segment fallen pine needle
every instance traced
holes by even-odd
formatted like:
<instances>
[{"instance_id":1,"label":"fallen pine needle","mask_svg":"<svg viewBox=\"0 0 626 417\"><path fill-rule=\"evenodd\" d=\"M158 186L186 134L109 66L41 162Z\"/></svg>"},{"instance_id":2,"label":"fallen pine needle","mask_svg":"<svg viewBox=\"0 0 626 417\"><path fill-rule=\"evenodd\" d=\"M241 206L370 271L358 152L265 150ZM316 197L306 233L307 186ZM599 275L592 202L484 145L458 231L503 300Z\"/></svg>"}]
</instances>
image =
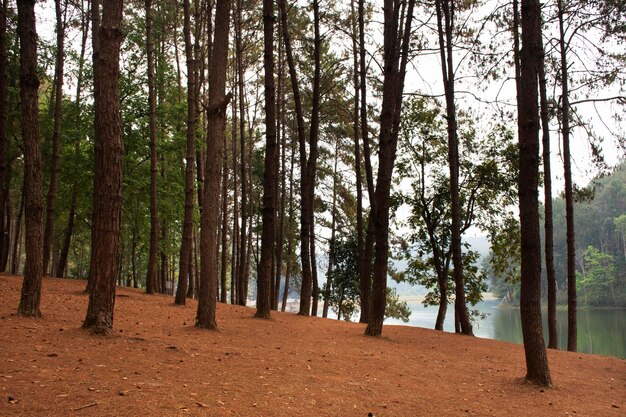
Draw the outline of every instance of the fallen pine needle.
<instances>
[{"instance_id":1,"label":"fallen pine needle","mask_svg":"<svg viewBox=\"0 0 626 417\"><path fill-rule=\"evenodd\" d=\"M99 402L93 402L79 407L72 410L73 411L77 411L91 407L95 406L99 404Z\"/></svg>"}]
</instances>

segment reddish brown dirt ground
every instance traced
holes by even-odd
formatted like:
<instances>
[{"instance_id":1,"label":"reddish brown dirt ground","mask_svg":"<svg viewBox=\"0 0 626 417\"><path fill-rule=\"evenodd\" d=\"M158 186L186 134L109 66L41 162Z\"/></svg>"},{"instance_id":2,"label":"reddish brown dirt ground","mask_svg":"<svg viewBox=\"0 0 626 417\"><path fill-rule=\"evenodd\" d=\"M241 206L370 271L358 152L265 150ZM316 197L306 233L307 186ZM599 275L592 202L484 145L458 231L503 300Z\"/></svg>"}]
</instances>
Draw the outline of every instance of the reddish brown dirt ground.
<instances>
[{"instance_id":1,"label":"reddish brown dirt ground","mask_svg":"<svg viewBox=\"0 0 626 417\"><path fill-rule=\"evenodd\" d=\"M543 390L524 381L525 366L522 346L507 343L401 326L385 326L383 338L363 337L363 325L273 312L271 321L252 318L254 310L242 307L218 305L219 332L195 329L194 324L196 301L189 301L186 307L174 307L170 296L148 296L137 290L118 288L113 337L91 336L80 328L88 300L82 292L85 281L44 279L41 320L15 316L22 277L0 276L0 416L367 416L370 412L377 416L626 416L626 362L615 358L558 351L548 352L555 388Z\"/></svg>"}]
</instances>

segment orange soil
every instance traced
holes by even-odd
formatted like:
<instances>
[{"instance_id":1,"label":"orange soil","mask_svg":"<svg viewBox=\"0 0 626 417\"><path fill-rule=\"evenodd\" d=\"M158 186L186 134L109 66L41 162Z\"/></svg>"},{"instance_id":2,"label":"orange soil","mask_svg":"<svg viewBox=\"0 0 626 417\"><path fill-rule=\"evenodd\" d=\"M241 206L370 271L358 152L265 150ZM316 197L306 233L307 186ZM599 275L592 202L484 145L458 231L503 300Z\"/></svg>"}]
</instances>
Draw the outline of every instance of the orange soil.
<instances>
[{"instance_id":1,"label":"orange soil","mask_svg":"<svg viewBox=\"0 0 626 417\"><path fill-rule=\"evenodd\" d=\"M0 412L0 416L365 416L371 413L375 416L626 416L626 362L616 358L559 351L548 352L555 388L543 390L524 381L525 368L523 350L519 345L409 327L385 326L383 338L363 337L363 325L273 312L271 321L252 318L254 310L242 307L218 305L218 333L194 328L196 301L189 301L186 307L174 307L169 296L148 296L138 290L118 288L113 337L91 336L79 327L86 311L87 297L82 291L85 281L44 279L41 320L15 316L22 278L0 275Z\"/></svg>"}]
</instances>

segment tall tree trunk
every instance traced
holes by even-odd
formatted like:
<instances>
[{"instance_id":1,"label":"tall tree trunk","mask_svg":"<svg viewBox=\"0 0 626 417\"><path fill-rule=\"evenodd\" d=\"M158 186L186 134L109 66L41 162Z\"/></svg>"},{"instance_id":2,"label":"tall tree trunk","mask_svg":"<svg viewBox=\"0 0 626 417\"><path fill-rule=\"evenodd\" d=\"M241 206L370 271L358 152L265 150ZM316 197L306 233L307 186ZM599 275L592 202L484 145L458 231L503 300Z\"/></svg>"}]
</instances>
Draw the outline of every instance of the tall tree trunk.
<instances>
[{"instance_id":1,"label":"tall tree trunk","mask_svg":"<svg viewBox=\"0 0 626 417\"><path fill-rule=\"evenodd\" d=\"M328 267L326 277L326 287L324 294L322 317L327 318L329 306L329 297L332 291L332 278L334 259L334 249L336 242L336 227L337 205L337 184L339 151L338 146L338 140L335 145L335 156L333 172L332 206L331 213L331 234L329 248ZM357 136L356 143L358 143L358 133ZM357 258L358 256L358 250L357 252ZM359 265L357 260L357 266Z\"/></svg>"},{"instance_id":2,"label":"tall tree trunk","mask_svg":"<svg viewBox=\"0 0 626 417\"><path fill-rule=\"evenodd\" d=\"M559 34L561 82L561 115L564 171L566 216L567 267L568 322L568 336L567 351L577 351L577 326L576 313L577 307L576 284L576 272L574 214L573 187L571 167L570 134L569 86L567 56L567 47L565 39L564 18L564 9L562 0L557 0L559 27Z\"/></svg>"},{"instance_id":3,"label":"tall tree trunk","mask_svg":"<svg viewBox=\"0 0 626 417\"><path fill-rule=\"evenodd\" d=\"M86 47L89 31L89 20L88 16L89 4L86 9L81 1L81 47L78 65L78 72L76 84L76 95L74 104L76 111L75 127L79 133L74 146L74 155L77 160L80 153L80 144L82 137L82 122L81 113L82 93ZM68 216L68 222L64 233L64 237L57 264L55 269L54 276L59 277L65 276L70 246L74 228L75 216L77 204L77 197L78 189L77 180L73 180L70 205Z\"/></svg>"},{"instance_id":4,"label":"tall tree trunk","mask_svg":"<svg viewBox=\"0 0 626 417\"><path fill-rule=\"evenodd\" d=\"M220 280L220 294L219 298L221 303L227 303L227 292L226 288L227 282L227 271L228 235L228 165L226 136L224 135L223 143L224 149L223 153L222 186L222 206L221 245L221 257Z\"/></svg>"},{"instance_id":5,"label":"tall tree trunk","mask_svg":"<svg viewBox=\"0 0 626 417\"><path fill-rule=\"evenodd\" d=\"M540 301L541 257L541 249L539 229L538 186L539 147L538 76L537 69L541 52L540 42L541 34L541 8L538 0L522 0L521 5L522 48L519 54L520 60L520 78L518 82L518 126L520 169L519 176L519 193L521 240L521 284L520 311L527 369L526 379L534 383L547 386L551 385L551 381L542 331Z\"/></svg>"},{"instance_id":6,"label":"tall tree trunk","mask_svg":"<svg viewBox=\"0 0 626 417\"><path fill-rule=\"evenodd\" d=\"M18 271L19 265L19 252L20 238L22 219L24 211L25 199L25 191L23 186L22 188L19 208L18 211L18 215L16 220L14 237L12 245L11 266L10 272L12 275L16 275Z\"/></svg>"},{"instance_id":7,"label":"tall tree trunk","mask_svg":"<svg viewBox=\"0 0 626 417\"><path fill-rule=\"evenodd\" d=\"M369 321L365 331L366 336L381 336L386 306L386 298L389 244L388 240L389 210L389 203L391 181L396 153L405 74L408 57L408 52L415 0L408 0L408 4L403 2L394 5L394 0L384 0L384 67L383 98L381 110L379 142L379 165L375 196L376 205L372 212L375 234L375 252L374 269ZM400 28L400 22L404 22L404 28ZM400 44L397 39L402 39Z\"/></svg>"},{"instance_id":8,"label":"tall tree trunk","mask_svg":"<svg viewBox=\"0 0 626 417\"><path fill-rule=\"evenodd\" d=\"M371 273L374 241L374 228L373 213L375 212L376 204L375 192L371 160L367 108L367 82L366 59L365 34L365 9L364 0L359 0L358 12L359 28L359 71L361 100L360 107L361 135L363 143L363 155L366 174L366 180L370 209L364 246L362 250L360 285L361 297L361 313L359 322L366 323L369 321L370 313L371 291L372 283Z\"/></svg>"},{"instance_id":9,"label":"tall tree trunk","mask_svg":"<svg viewBox=\"0 0 626 417\"><path fill-rule=\"evenodd\" d=\"M102 24L94 26L93 58L94 63L95 141L94 198L93 207L91 255L89 277L91 284L87 313L83 326L95 333L108 333L112 332L116 277L118 272L120 240L120 226L122 195L122 173L124 152L122 138L122 129L118 88L120 44L123 38L122 26L123 0L110 0L102 4ZM97 1L93 1L94 16L99 14Z\"/></svg>"},{"instance_id":10,"label":"tall tree trunk","mask_svg":"<svg viewBox=\"0 0 626 417\"><path fill-rule=\"evenodd\" d=\"M311 224L310 240L311 248L311 260L312 282L312 291L311 316L317 316L318 307L319 299L319 286L317 270L315 239L314 223L312 219Z\"/></svg>"},{"instance_id":11,"label":"tall tree trunk","mask_svg":"<svg viewBox=\"0 0 626 417\"><path fill-rule=\"evenodd\" d=\"M6 187L8 173L7 154L8 146L9 142L7 132L8 102L8 61L6 36L7 20L7 8L8 0L3 0L0 6L0 221L0 245L2 245L0 252L5 259L9 252L8 244L5 244L4 236L7 231L5 227L4 219L6 218L8 186ZM5 271L6 262L3 266L2 271Z\"/></svg>"},{"instance_id":12,"label":"tall tree trunk","mask_svg":"<svg viewBox=\"0 0 626 417\"><path fill-rule=\"evenodd\" d=\"M265 120L266 128L266 141L263 183L262 234L260 267L258 271L257 292L257 310L255 316L262 318L269 318L272 302L271 286L272 274L271 267L274 251L276 224L275 226L276 206L277 170L276 162L279 156L276 134L276 103L274 77L274 49L273 0L263 0L264 53Z\"/></svg>"},{"instance_id":13,"label":"tall tree trunk","mask_svg":"<svg viewBox=\"0 0 626 417\"><path fill-rule=\"evenodd\" d=\"M62 102L63 95L64 63L65 18L67 12L61 9L61 0L55 0L56 30L56 37L57 45L55 68L55 94L53 131L52 144L52 153L50 169L50 178L47 197L45 226L43 240L43 268L44 274L48 273L48 266L50 262L52 239L54 232L54 223L56 215L55 211L61 142Z\"/></svg>"},{"instance_id":14,"label":"tall tree trunk","mask_svg":"<svg viewBox=\"0 0 626 417\"><path fill-rule=\"evenodd\" d=\"M313 284L311 314L316 316L319 297L319 289L317 275L316 255L315 244L315 225L314 206L316 175L317 167L320 106L321 50L319 0L313 0L314 28L314 47L313 54L314 68L311 117L310 125L309 152L308 160L306 162L306 169L308 192L308 197L305 202L308 206L307 213L310 217L309 223L310 231L309 241L311 248L310 252L311 260L311 276Z\"/></svg>"},{"instance_id":15,"label":"tall tree trunk","mask_svg":"<svg viewBox=\"0 0 626 417\"><path fill-rule=\"evenodd\" d=\"M361 114L359 94L360 94L360 80L359 76L360 55L361 48L357 42L358 36L360 44L361 22L362 19L364 24L364 16L360 15L364 12L360 1L359 8L359 15L356 17L355 4L354 0L351 0L352 30L353 66L354 104L353 127L355 167L356 187L356 200L357 208L356 212L357 242L357 270L359 279L361 296L360 301L361 312L359 322L367 322L369 315L369 310L367 306L370 285L369 275L365 277L363 222L363 201L361 157L361 147L359 143L359 122ZM324 312L326 318L328 308L328 304L325 299ZM330 281L328 291L331 290ZM363 69L366 65L363 61ZM331 269L329 264L329 272Z\"/></svg>"},{"instance_id":16,"label":"tall tree trunk","mask_svg":"<svg viewBox=\"0 0 626 417\"><path fill-rule=\"evenodd\" d=\"M232 117L232 121L231 125L232 131L232 135L233 181L233 218L231 256L231 288L230 301L232 305L238 303L239 295L239 280L238 275L240 258L238 254L240 248L239 241L239 207L237 177L238 179L237 166L237 97L233 90L233 102L231 107ZM236 80L237 76L235 74L232 78Z\"/></svg>"},{"instance_id":17,"label":"tall tree trunk","mask_svg":"<svg viewBox=\"0 0 626 417\"><path fill-rule=\"evenodd\" d=\"M26 262L18 314L26 316L40 317L41 286L43 270L42 224L43 206L42 189L43 185L42 174L42 165L40 145L38 95L39 81L37 69L37 44L36 23L34 10L35 0L20 0L16 3L18 7L18 31L20 43L20 75L21 127L24 152L24 181L26 228L25 238L26 254Z\"/></svg>"},{"instance_id":18,"label":"tall tree trunk","mask_svg":"<svg viewBox=\"0 0 626 417\"><path fill-rule=\"evenodd\" d=\"M545 70L545 53L542 39L539 40L542 42L541 49L542 51L538 68L540 99L540 114L542 126L542 141L544 177L544 229L545 233L544 252L547 276L548 310L548 331L549 335L548 348L558 349L558 338L556 316L556 279L554 265L553 240L553 224L552 191L551 175L550 146L549 109L547 95L547 86Z\"/></svg>"},{"instance_id":19,"label":"tall tree trunk","mask_svg":"<svg viewBox=\"0 0 626 417\"><path fill-rule=\"evenodd\" d=\"M294 186L294 177L295 141L291 140L290 166L289 183L289 199L288 224L287 229L289 232L287 239L287 265L285 275L285 282L281 306L281 311L285 312L289 293L289 286L292 268L293 258L293 241L294 239L292 231L294 230L293 218L294 220L294 204L293 200Z\"/></svg>"},{"instance_id":20,"label":"tall tree trunk","mask_svg":"<svg viewBox=\"0 0 626 417\"><path fill-rule=\"evenodd\" d=\"M185 52L187 63L187 87L188 92L187 99L187 121L186 144L185 191L184 215L182 240L179 259L179 281L175 301L176 305L184 305L188 288L190 264L192 248L193 230L194 192L194 181L195 149L197 112L196 108L198 87L196 83L197 77L197 71L191 36L191 21L190 0L184 0L184 25L183 30L185 42Z\"/></svg>"},{"instance_id":21,"label":"tall tree trunk","mask_svg":"<svg viewBox=\"0 0 626 417\"><path fill-rule=\"evenodd\" d=\"M458 317L461 332L469 335L473 334L465 300L461 238L461 205L459 191L459 179L458 128L456 116L455 93L455 81L453 61L453 36L455 11L454 6L454 1L444 0L437 0L436 5L441 65L446 101L446 115L448 138L448 158L450 173L451 220L451 235L452 257L455 285L455 317Z\"/></svg>"},{"instance_id":22,"label":"tall tree trunk","mask_svg":"<svg viewBox=\"0 0 626 417\"><path fill-rule=\"evenodd\" d=\"M195 326L210 329L217 329L216 317L217 267L216 251L219 208L219 196L220 180L223 146L223 139L225 124L225 112L230 96L225 95L229 26L230 0L217 0L215 19L215 32L210 63L207 120L207 149L205 169L205 184L202 197L203 201L203 208L201 216L201 252L202 256L199 299Z\"/></svg>"},{"instance_id":23,"label":"tall tree trunk","mask_svg":"<svg viewBox=\"0 0 626 417\"><path fill-rule=\"evenodd\" d=\"M0 250L0 272L5 272L8 265L9 253L12 229L11 226L13 221L12 210L10 195L8 191L10 185L10 181L6 181L5 200L5 205L3 218L0 220L3 224L2 226L3 230L0 236L1 245Z\"/></svg>"},{"instance_id":24,"label":"tall tree trunk","mask_svg":"<svg viewBox=\"0 0 626 417\"><path fill-rule=\"evenodd\" d=\"M280 147L281 156L280 161L281 166L280 179L281 183L280 192L280 201L278 235L276 243L276 266L274 286L274 292L272 296L272 308L277 311L280 293L280 285L283 268L284 242L285 238L286 190L286 145L285 122L285 98L283 86L284 86L284 69L282 43L282 39L279 35L279 48L278 57L279 61L278 68L278 92L279 96L276 107L279 116L277 116L277 142L281 144Z\"/></svg>"},{"instance_id":25,"label":"tall tree trunk","mask_svg":"<svg viewBox=\"0 0 626 417\"><path fill-rule=\"evenodd\" d=\"M238 253L239 255L238 268L239 285L238 290L238 304L246 306L246 298L245 283L247 279L247 275L245 272L245 267L247 255L246 249L247 235L246 227L247 205L247 179L245 157L246 153L245 138L245 113L244 74L242 32L242 13L243 5L242 0L237 0L236 27L236 41L237 59L236 57L239 115L239 131L241 162L241 227L240 231L241 235L239 240L240 246Z\"/></svg>"},{"instance_id":26,"label":"tall tree trunk","mask_svg":"<svg viewBox=\"0 0 626 417\"><path fill-rule=\"evenodd\" d=\"M286 0L279 0L279 5L282 30L291 83L293 92L293 98L296 112L297 130L297 135L299 146L301 172L300 191L301 195L300 236L302 279L299 314L304 315L309 315L311 304L312 277L311 272L310 241L310 219L308 199L309 199L309 188L308 184L309 178L307 174L307 163L305 129L305 125L299 84L292 49L291 40L287 23Z\"/></svg>"},{"instance_id":27,"label":"tall tree trunk","mask_svg":"<svg viewBox=\"0 0 626 417\"><path fill-rule=\"evenodd\" d=\"M157 276L157 260L158 244L159 224L157 200L157 150L156 111L156 96L154 82L154 69L153 46L152 25L153 21L152 16L152 0L145 0L147 70L148 88L149 120L150 154L150 234L149 251L146 280L146 291L149 295L154 293Z\"/></svg>"},{"instance_id":28,"label":"tall tree trunk","mask_svg":"<svg viewBox=\"0 0 626 417\"><path fill-rule=\"evenodd\" d=\"M137 232L135 226L132 230L131 243L131 270L133 283L137 281L136 255L137 243L138 238L137 237Z\"/></svg>"}]
</instances>

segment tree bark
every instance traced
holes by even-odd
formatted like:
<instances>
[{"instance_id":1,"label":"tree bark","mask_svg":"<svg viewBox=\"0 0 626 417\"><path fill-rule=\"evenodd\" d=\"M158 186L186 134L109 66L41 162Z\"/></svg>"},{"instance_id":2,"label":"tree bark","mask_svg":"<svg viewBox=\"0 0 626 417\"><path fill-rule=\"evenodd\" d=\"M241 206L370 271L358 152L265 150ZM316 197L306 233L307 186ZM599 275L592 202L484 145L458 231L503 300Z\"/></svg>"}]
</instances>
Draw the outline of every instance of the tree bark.
<instances>
[{"instance_id":1,"label":"tree bark","mask_svg":"<svg viewBox=\"0 0 626 417\"><path fill-rule=\"evenodd\" d=\"M366 323L369 321L370 313L370 305L372 281L371 274L372 260L374 240L374 226L373 215L376 205L375 194L369 137L367 106L367 83L366 60L365 37L365 7L364 0L359 0L358 12L359 36L359 70L361 101L360 106L361 135L363 143L363 154L366 176L367 191L370 204L370 209L364 246L359 246L362 250L360 271L361 313L359 322Z\"/></svg>"},{"instance_id":2,"label":"tree bark","mask_svg":"<svg viewBox=\"0 0 626 417\"><path fill-rule=\"evenodd\" d=\"M22 187L20 202L18 213L16 221L14 237L12 245L11 266L10 271L12 275L16 275L18 271L19 263L19 252L20 238L22 219L24 211L25 199L25 194L24 187Z\"/></svg>"},{"instance_id":3,"label":"tree bark","mask_svg":"<svg viewBox=\"0 0 626 417\"><path fill-rule=\"evenodd\" d=\"M538 385L549 386L551 382L541 323L540 296L541 261L541 248L539 232L538 189L539 144L538 81L537 67L540 59L541 13L539 0L522 0L521 5L522 48L520 52L520 77L518 83L518 125L520 166L519 179L519 193L521 240L521 287L520 306L521 320L527 370L526 379Z\"/></svg>"},{"instance_id":4,"label":"tree bark","mask_svg":"<svg viewBox=\"0 0 626 417\"><path fill-rule=\"evenodd\" d=\"M360 89L359 71L361 49L357 42L357 37L360 37L361 29L360 24L362 19L364 26L363 5L359 4L359 15L356 17L355 5L354 0L351 0L351 8L353 32L352 40L353 56L353 74L354 96L353 103L354 107L353 122L354 153L355 163L356 191L356 200L357 208L356 212L357 244L357 264L361 295L360 300L361 313L359 322L367 322L369 311L367 307L368 291L370 286L369 279L365 277L364 262L363 211L362 173L361 162L361 148L359 143L360 97L359 99ZM323 316L326 317L328 310L328 301L325 299ZM329 257L332 257L332 245L329 251ZM330 291L332 282L328 281L329 286L328 291ZM329 260L329 276L331 269L331 263ZM363 68L366 66L363 61ZM335 242L332 238L330 242Z\"/></svg>"},{"instance_id":5,"label":"tree bark","mask_svg":"<svg viewBox=\"0 0 626 417\"><path fill-rule=\"evenodd\" d=\"M152 25L153 21L152 16L152 0L145 0L146 40L147 68L148 90L149 124L150 150L150 234L149 251L146 280L146 293L151 294L155 294L155 286L157 278L157 261L159 226L157 198L157 176L158 172L157 163L157 150L156 111L156 96L154 82L154 71L153 44Z\"/></svg>"},{"instance_id":6,"label":"tree bark","mask_svg":"<svg viewBox=\"0 0 626 417\"><path fill-rule=\"evenodd\" d=\"M240 247L238 251L239 258L238 263L238 304L245 307L247 296L246 285L248 277L246 273L247 246L247 231L246 218L248 214L247 199L247 178L246 167L245 120L244 115L245 108L244 79L243 51L242 38L242 13L243 5L242 0L237 0L236 31L236 41L237 59L236 57L239 115L239 133L241 162L240 166L241 196L241 216L240 239L239 238Z\"/></svg>"},{"instance_id":7,"label":"tree bark","mask_svg":"<svg viewBox=\"0 0 626 417\"><path fill-rule=\"evenodd\" d=\"M198 88L196 84L197 72L191 37L191 21L190 0L184 0L184 25L183 30L185 42L185 52L187 63L187 87L188 92L187 99L187 121L186 144L185 191L183 230L179 261L179 281L175 301L176 305L184 305L188 288L190 265L192 248L193 230L194 192L194 177L196 128L197 102L197 96Z\"/></svg>"},{"instance_id":8,"label":"tree bark","mask_svg":"<svg viewBox=\"0 0 626 417\"><path fill-rule=\"evenodd\" d=\"M272 296L272 308L277 311L280 293L280 285L283 268L284 243L285 237L286 191L286 145L285 122L285 97L283 88L284 84L284 69L283 56L282 39L279 35L279 48L278 57L279 61L278 68L278 92L279 96L276 107L278 114L276 118L276 124L277 142L280 143L281 161L280 159L281 166L280 181L281 181L279 218L278 235L276 245L276 272L274 284L274 292ZM278 33L281 32L279 27Z\"/></svg>"},{"instance_id":9,"label":"tree bark","mask_svg":"<svg viewBox=\"0 0 626 417\"><path fill-rule=\"evenodd\" d=\"M336 240L336 227L337 205L337 187L338 165L338 140L335 146L335 156L333 172L333 181L331 215L331 234L329 246L328 267L326 277L326 288L324 292L324 296L322 312L322 317L327 318L329 307L329 297L332 291L332 278L334 258L334 248ZM358 143L358 133L354 133L357 137L354 143ZM358 250L357 252L357 258L358 256ZM357 266L359 265L357 260Z\"/></svg>"},{"instance_id":10,"label":"tree bark","mask_svg":"<svg viewBox=\"0 0 626 417\"><path fill-rule=\"evenodd\" d=\"M228 197L228 165L226 136L224 134L223 143L224 150L223 153L222 186L222 210L221 214L222 218L221 233L221 257L220 280L220 291L219 300L223 303L227 303L227 292L226 288L227 284L227 263L228 259L227 255L228 251Z\"/></svg>"},{"instance_id":11,"label":"tree bark","mask_svg":"<svg viewBox=\"0 0 626 417\"><path fill-rule=\"evenodd\" d=\"M43 209L43 201L42 194L43 180L39 125L39 106L38 93L39 83L37 63L37 41L36 24L34 8L35 0L19 0L17 4L18 10L18 32L20 43L20 73L21 129L24 152L24 170L25 218L26 234L25 232L26 262L18 314L26 316L37 317L41 316L40 308L41 286L43 271L42 223Z\"/></svg>"},{"instance_id":12,"label":"tree bark","mask_svg":"<svg viewBox=\"0 0 626 417\"><path fill-rule=\"evenodd\" d=\"M545 236L544 251L547 277L548 327L549 338L548 343L548 348L558 349L558 338L556 316L556 294L557 290L556 285L556 279L554 266L553 239L553 217L551 172L550 147L549 106L547 96L547 86L545 70L545 53L542 39L541 51L542 51L538 68L540 99L540 113L542 128L542 156L544 172L544 232Z\"/></svg>"},{"instance_id":13,"label":"tree bark","mask_svg":"<svg viewBox=\"0 0 626 417\"><path fill-rule=\"evenodd\" d=\"M391 181L396 153L405 74L407 65L411 26L415 1L411 0L394 5L394 0L384 0L384 68L383 97L380 121L379 146L379 166L375 194L375 208L372 213L375 233L375 253L374 270L369 319L365 334L371 336L381 336L386 306L386 285L388 266L388 255L389 247L388 236L390 193ZM402 30L398 27L403 20L405 25ZM403 40L399 44L398 39Z\"/></svg>"},{"instance_id":14,"label":"tree bark","mask_svg":"<svg viewBox=\"0 0 626 417\"><path fill-rule=\"evenodd\" d=\"M257 310L255 316L261 318L270 318L270 312L272 304L271 284L272 278L272 262L274 251L276 224L275 225L276 207L277 167L276 162L279 156L276 134L276 105L274 75L274 49L273 0L263 0L264 53L265 120L266 130L266 141L263 183L262 234L260 267L258 271L257 292Z\"/></svg>"},{"instance_id":15,"label":"tree bark","mask_svg":"<svg viewBox=\"0 0 626 417\"><path fill-rule=\"evenodd\" d=\"M292 140L291 145L289 184L289 199L288 224L287 229L289 232L287 239L287 263L285 275L285 282L281 306L281 311L286 311L286 308L289 292L290 279L291 275L293 259L293 242L294 238L292 232L295 226L293 223L294 215L294 203L293 199L294 185L294 177L295 141Z\"/></svg>"},{"instance_id":16,"label":"tree bark","mask_svg":"<svg viewBox=\"0 0 626 417\"><path fill-rule=\"evenodd\" d=\"M567 351L577 351L577 326L576 313L577 307L576 284L576 271L574 215L573 186L571 168L570 135L569 88L567 56L564 23L564 10L562 0L557 0L559 27L560 64L561 76L561 112L563 155L566 213L567 270L568 319L568 336Z\"/></svg>"},{"instance_id":17,"label":"tree bark","mask_svg":"<svg viewBox=\"0 0 626 417\"><path fill-rule=\"evenodd\" d=\"M109 0L103 3L101 24L94 26L94 47L93 54L95 118L95 159L91 254L89 277L91 284L87 313L83 326L96 334L106 334L112 332L115 295L115 283L119 268L120 226L122 195L122 173L124 152L122 138L122 128L118 87L120 46L123 38L122 26L123 0ZM98 15L98 1L93 1L94 15Z\"/></svg>"},{"instance_id":18,"label":"tree bark","mask_svg":"<svg viewBox=\"0 0 626 417\"><path fill-rule=\"evenodd\" d=\"M7 134L8 100L8 62L6 32L7 24L7 8L8 0L3 0L0 6L0 246L1 244L0 253L4 258L8 258L9 249L9 245L5 243L4 237L9 228L5 226L4 220L6 217L8 187L5 186L8 174L7 153L9 142ZM4 263L1 271L5 270L6 263Z\"/></svg>"},{"instance_id":19,"label":"tree bark","mask_svg":"<svg viewBox=\"0 0 626 417\"><path fill-rule=\"evenodd\" d=\"M236 107L237 96L233 93L233 100L231 108L232 114L232 121L231 125L232 131L232 148L233 168L232 172L233 178L233 219L231 253L231 286L230 303L234 304L238 303L239 293L239 274L238 276L240 258L238 252L240 247L239 242L239 218L238 182L237 179L238 175L237 168L237 105ZM232 77L236 79L236 74Z\"/></svg>"},{"instance_id":20,"label":"tree bark","mask_svg":"<svg viewBox=\"0 0 626 417\"><path fill-rule=\"evenodd\" d=\"M225 111L230 97L225 95L229 27L230 21L230 0L217 0L215 18L215 32L210 63L207 120L207 149L205 171L205 184L202 197L203 201L203 208L201 216L201 267L200 288L196 322L197 327L216 330L217 326L215 314L216 307L217 277L217 263L216 254L218 218L219 212L219 194L223 146L223 139L225 124Z\"/></svg>"},{"instance_id":21,"label":"tree bark","mask_svg":"<svg viewBox=\"0 0 626 417\"><path fill-rule=\"evenodd\" d=\"M76 84L76 96L74 105L76 109L76 118L74 123L79 133L74 148L74 155L77 160L80 153L80 144L82 137L82 122L81 113L82 93L84 70L84 64L87 40L89 32L89 21L88 14L82 7L81 2L81 47L78 65L78 72ZM65 276L71 240L73 234L77 204L78 185L76 179L72 185L70 207L68 217L68 222L64 234L63 241L55 271L53 276L58 277Z\"/></svg>"},{"instance_id":22,"label":"tree bark","mask_svg":"<svg viewBox=\"0 0 626 417\"><path fill-rule=\"evenodd\" d=\"M43 240L43 268L44 274L48 274L48 266L50 262L52 239L54 232L54 223L56 215L55 209L59 168L61 141L62 106L64 75L64 51L65 29L65 16L66 12L61 9L61 0L55 0L56 30L56 47L57 45L55 68L55 93L53 130L52 145L52 153L50 169L50 178L47 196L45 226Z\"/></svg>"},{"instance_id":23,"label":"tree bark","mask_svg":"<svg viewBox=\"0 0 626 417\"><path fill-rule=\"evenodd\" d=\"M460 332L469 335L473 334L465 300L465 296L462 257L461 234L461 205L459 191L459 157L458 128L456 116L455 91L455 80L453 62L453 52L452 48L454 23L454 2L447 0L437 0L436 5L441 65L446 101L446 115L448 139L448 158L450 173L451 221L451 237L452 257L455 285L455 315L460 325Z\"/></svg>"},{"instance_id":24,"label":"tree bark","mask_svg":"<svg viewBox=\"0 0 626 417\"><path fill-rule=\"evenodd\" d=\"M292 88L293 92L293 97L296 114L297 128L297 135L299 146L301 174L300 189L301 196L300 235L302 279L299 315L310 315L312 288L311 263L310 248L310 216L308 203L309 195L306 148L305 127L300 90L292 49L291 40L287 23L286 0L279 0L279 5L281 20L282 32Z\"/></svg>"}]
</instances>

